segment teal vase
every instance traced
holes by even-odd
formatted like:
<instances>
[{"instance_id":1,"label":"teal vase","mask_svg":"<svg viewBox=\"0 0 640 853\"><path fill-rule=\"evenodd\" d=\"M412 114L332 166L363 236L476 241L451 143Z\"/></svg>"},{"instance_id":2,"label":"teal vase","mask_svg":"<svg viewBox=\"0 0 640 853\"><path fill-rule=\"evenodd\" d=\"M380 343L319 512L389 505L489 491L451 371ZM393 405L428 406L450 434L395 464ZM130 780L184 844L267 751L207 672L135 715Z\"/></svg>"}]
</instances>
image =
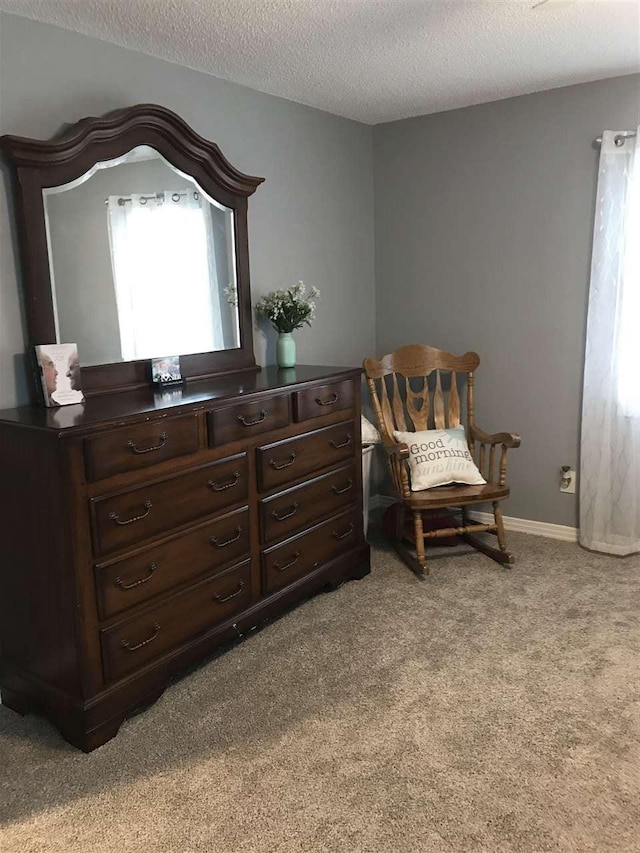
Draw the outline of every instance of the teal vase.
<instances>
[{"instance_id":1,"label":"teal vase","mask_svg":"<svg viewBox=\"0 0 640 853\"><path fill-rule=\"evenodd\" d=\"M296 343L291 333L281 332L278 337L277 344L277 360L279 368L290 368L295 366L296 362Z\"/></svg>"}]
</instances>

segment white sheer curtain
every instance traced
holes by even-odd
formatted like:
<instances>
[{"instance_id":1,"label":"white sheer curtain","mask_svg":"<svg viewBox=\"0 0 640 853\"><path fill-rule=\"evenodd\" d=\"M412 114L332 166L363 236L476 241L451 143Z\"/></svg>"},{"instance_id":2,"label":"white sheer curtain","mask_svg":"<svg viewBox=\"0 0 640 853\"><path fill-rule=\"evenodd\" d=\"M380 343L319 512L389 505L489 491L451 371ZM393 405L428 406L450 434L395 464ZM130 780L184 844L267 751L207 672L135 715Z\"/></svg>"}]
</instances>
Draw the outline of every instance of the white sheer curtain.
<instances>
[{"instance_id":1,"label":"white sheer curtain","mask_svg":"<svg viewBox=\"0 0 640 853\"><path fill-rule=\"evenodd\" d=\"M125 200L118 196L108 198L109 235L120 330L122 358L128 360L209 351L224 348L219 313L212 307L212 286L216 291L214 252L211 230L207 223L208 205L203 206L199 193L134 194Z\"/></svg>"},{"instance_id":2,"label":"white sheer curtain","mask_svg":"<svg viewBox=\"0 0 640 853\"><path fill-rule=\"evenodd\" d=\"M640 137L627 137L624 144L616 144L617 132L606 131L603 135L599 169L586 344L582 421L580 497L580 541L585 547L617 555L627 555L640 551Z\"/></svg>"}]
</instances>

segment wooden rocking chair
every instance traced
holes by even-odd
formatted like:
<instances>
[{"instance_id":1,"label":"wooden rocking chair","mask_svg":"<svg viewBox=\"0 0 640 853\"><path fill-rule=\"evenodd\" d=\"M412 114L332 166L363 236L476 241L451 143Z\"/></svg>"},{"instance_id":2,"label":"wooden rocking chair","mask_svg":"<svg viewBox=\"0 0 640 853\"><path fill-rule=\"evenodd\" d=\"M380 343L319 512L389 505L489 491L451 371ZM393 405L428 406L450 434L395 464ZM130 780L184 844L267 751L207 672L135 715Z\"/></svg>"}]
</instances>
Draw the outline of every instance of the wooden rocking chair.
<instances>
[{"instance_id":1,"label":"wooden rocking chair","mask_svg":"<svg viewBox=\"0 0 640 853\"><path fill-rule=\"evenodd\" d=\"M406 564L420 575L429 574L424 545L424 539L457 536L500 564L514 563L513 555L508 552L500 503L510 495L510 488L506 485L507 467L506 454L508 448L517 448L522 441L518 435L507 433L487 434L474 424L474 372L479 364L479 356L472 351L460 356L423 345L407 345L378 360L369 357L363 363L384 449L387 453L393 485L401 502L395 529L395 548ZM470 452L487 484L474 486L464 485L441 486L417 492L411 492L408 463L409 447L394 440L393 431L453 428L461 423L459 383L464 377L466 373L467 437ZM461 525L427 531L423 530L423 511L453 508L460 509ZM495 522L491 524L468 523L467 508L472 505L492 502ZM487 532L497 535L498 549L492 547L473 534ZM405 526L405 511L411 512L414 524ZM415 555L404 544L405 538L415 544ZM416 391L410 380L421 377L420 388ZM494 469L499 454L498 471Z\"/></svg>"}]
</instances>

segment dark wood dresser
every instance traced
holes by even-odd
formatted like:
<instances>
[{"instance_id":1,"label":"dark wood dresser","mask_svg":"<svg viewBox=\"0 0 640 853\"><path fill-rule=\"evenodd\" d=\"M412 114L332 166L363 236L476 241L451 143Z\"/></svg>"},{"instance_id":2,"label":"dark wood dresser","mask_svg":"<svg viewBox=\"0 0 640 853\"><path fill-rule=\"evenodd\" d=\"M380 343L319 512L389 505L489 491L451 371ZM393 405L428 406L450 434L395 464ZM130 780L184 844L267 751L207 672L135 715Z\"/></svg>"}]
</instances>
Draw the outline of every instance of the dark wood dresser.
<instances>
[{"instance_id":1,"label":"dark wood dresser","mask_svg":"<svg viewBox=\"0 0 640 853\"><path fill-rule=\"evenodd\" d=\"M240 636L318 589L369 573L369 550L363 535L360 441L360 370L301 366L290 370L271 369L188 383L175 390L141 390L90 398L84 405L50 409L33 406L0 412L1 505L0 520L0 618L2 703L20 713L44 711L68 741L87 752L114 736L126 715L158 698L172 677L220 644Z\"/></svg>"}]
</instances>

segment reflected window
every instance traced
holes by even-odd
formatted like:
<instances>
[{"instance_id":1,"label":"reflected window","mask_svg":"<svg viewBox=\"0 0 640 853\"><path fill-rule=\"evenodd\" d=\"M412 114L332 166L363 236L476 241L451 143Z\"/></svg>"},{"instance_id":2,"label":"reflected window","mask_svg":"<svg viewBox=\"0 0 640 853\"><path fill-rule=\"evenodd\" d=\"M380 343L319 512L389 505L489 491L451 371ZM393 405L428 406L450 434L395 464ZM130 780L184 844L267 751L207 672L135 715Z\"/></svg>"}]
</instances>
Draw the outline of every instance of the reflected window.
<instances>
[{"instance_id":1,"label":"reflected window","mask_svg":"<svg viewBox=\"0 0 640 853\"><path fill-rule=\"evenodd\" d=\"M118 312L122 356L123 360L151 358L162 352L167 354L216 350L225 348L218 310L213 311L212 292L219 292L212 229L199 193L190 189L179 192L166 191L108 197L109 238ZM200 307L194 314L193 305Z\"/></svg>"}]
</instances>

